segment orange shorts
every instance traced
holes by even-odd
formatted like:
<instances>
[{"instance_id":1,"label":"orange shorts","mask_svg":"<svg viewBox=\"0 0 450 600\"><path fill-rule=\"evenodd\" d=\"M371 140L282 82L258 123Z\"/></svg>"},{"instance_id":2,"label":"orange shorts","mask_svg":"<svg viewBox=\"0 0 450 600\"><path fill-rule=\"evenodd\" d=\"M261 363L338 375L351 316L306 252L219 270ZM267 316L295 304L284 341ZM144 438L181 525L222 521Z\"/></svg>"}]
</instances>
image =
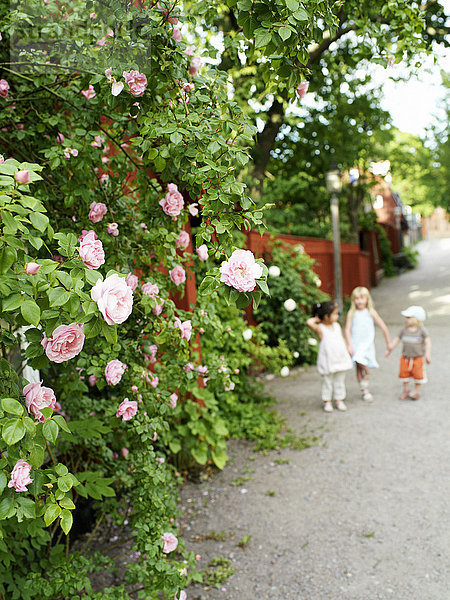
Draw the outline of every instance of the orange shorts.
<instances>
[{"instance_id":1,"label":"orange shorts","mask_svg":"<svg viewBox=\"0 0 450 600\"><path fill-rule=\"evenodd\" d=\"M402 355L400 359L400 363L399 378L402 380L407 381L412 377L416 383L426 383L427 381L425 369L424 364L424 360L423 356L412 358L408 358Z\"/></svg>"}]
</instances>

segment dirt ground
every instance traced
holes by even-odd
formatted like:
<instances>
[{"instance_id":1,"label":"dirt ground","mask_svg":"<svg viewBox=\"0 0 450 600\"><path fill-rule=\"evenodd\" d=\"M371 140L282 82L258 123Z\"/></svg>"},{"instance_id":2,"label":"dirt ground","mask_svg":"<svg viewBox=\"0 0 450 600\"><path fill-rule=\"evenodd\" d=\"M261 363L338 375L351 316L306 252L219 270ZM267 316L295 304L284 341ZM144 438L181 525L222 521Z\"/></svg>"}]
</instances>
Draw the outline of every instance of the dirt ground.
<instances>
[{"instance_id":1,"label":"dirt ground","mask_svg":"<svg viewBox=\"0 0 450 600\"><path fill-rule=\"evenodd\" d=\"M212 585L194 585L187 589L188 600L361 600L384 599L407 600L445 600L450 598L448 551L450 544L450 480L448 464L450 453L448 389L450 321L450 238L420 242L420 267L396 278L386 279L373 291L375 305L394 338L404 321L399 312L411 304L421 304L427 312L426 324L432 340L432 362L428 369L429 383L423 387L423 397L417 402L398 400L400 388L397 375L400 347L388 359L384 358L384 338L378 329L376 336L377 357L381 367L371 373L371 390L376 400L371 404L362 402L353 372L347 375L348 412L323 413L320 401L320 380L314 367L295 370L287 379L276 378L266 383L266 390L278 399L276 408L299 435L309 432L320 437L317 444L301 452L287 449L266 454L254 453L249 443L232 441L229 446L231 459L223 471L200 483L186 483L181 492L182 528L188 549L200 555L199 568L205 568L213 558L219 563ZM221 572L225 574L235 572L221 583Z\"/></svg>"}]
</instances>

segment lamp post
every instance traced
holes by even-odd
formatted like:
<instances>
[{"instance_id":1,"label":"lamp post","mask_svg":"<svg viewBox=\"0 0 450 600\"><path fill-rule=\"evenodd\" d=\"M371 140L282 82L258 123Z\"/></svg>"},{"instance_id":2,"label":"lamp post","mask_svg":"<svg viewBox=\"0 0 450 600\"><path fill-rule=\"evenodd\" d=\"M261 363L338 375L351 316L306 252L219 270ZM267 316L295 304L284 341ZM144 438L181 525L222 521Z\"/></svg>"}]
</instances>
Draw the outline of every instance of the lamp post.
<instances>
[{"instance_id":1,"label":"lamp post","mask_svg":"<svg viewBox=\"0 0 450 600\"><path fill-rule=\"evenodd\" d=\"M330 170L325 173L325 177L326 189L330 196L330 204L332 223L333 244L334 264L335 298L338 305L339 313L342 314L343 307L342 290L341 250L340 243L339 212L339 200L338 195L342 189L342 182L340 173L337 169L334 159Z\"/></svg>"}]
</instances>

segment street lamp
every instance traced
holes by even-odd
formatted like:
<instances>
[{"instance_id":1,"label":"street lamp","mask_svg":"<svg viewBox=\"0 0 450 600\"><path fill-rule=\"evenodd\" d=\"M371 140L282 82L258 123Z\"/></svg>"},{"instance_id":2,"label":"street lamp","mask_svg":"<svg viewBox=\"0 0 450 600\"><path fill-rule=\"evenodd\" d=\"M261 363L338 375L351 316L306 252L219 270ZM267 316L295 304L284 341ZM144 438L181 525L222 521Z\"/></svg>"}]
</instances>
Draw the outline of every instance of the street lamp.
<instances>
[{"instance_id":1,"label":"street lamp","mask_svg":"<svg viewBox=\"0 0 450 600\"><path fill-rule=\"evenodd\" d=\"M335 298L338 305L339 312L341 315L343 310L342 289L341 253L340 242L339 213L339 202L338 195L342 189L342 181L340 173L336 167L334 159L330 170L325 173L325 180L327 192L330 194L330 204L332 223L334 266Z\"/></svg>"}]
</instances>

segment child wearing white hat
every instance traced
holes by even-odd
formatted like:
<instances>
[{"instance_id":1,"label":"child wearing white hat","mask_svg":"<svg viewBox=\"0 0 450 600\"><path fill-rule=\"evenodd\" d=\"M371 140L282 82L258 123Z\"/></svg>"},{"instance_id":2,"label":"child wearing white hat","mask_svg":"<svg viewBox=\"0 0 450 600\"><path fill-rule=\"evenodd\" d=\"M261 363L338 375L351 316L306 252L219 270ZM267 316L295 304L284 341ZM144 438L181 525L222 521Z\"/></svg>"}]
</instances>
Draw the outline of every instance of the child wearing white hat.
<instances>
[{"instance_id":1,"label":"child wearing white hat","mask_svg":"<svg viewBox=\"0 0 450 600\"><path fill-rule=\"evenodd\" d=\"M428 332L422 324L426 317L425 311L421 306L413 305L400 313L405 317L405 325L390 345L386 353L386 357L389 357L392 350L402 341L403 346L400 361L399 379L403 382L403 391L399 398L403 400L409 399L414 400L419 400L421 385L427 382L424 360L428 365L431 361L431 342ZM414 380L414 392L410 391L409 383L411 378Z\"/></svg>"}]
</instances>

